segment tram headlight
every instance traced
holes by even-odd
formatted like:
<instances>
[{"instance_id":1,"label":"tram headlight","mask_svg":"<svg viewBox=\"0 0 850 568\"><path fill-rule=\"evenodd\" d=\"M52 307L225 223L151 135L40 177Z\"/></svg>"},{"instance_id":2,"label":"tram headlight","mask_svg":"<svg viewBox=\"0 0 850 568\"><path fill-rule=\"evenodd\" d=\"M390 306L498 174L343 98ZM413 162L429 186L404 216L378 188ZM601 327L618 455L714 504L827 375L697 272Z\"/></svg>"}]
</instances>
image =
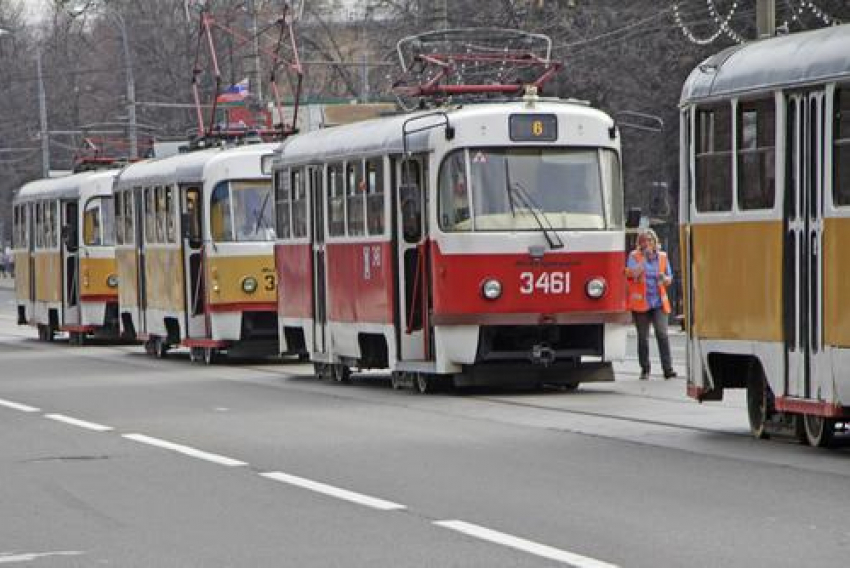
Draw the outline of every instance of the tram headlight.
<instances>
[{"instance_id":1,"label":"tram headlight","mask_svg":"<svg viewBox=\"0 0 850 568\"><path fill-rule=\"evenodd\" d=\"M107 279L106 282L109 288L117 288L119 284L119 280L118 276L114 274L110 274Z\"/></svg>"},{"instance_id":2,"label":"tram headlight","mask_svg":"<svg viewBox=\"0 0 850 568\"><path fill-rule=\"evenodd\" d=\"M607 289L607 284L604 278L600 277L594 277L586 283L586 292L589 297L595 299L601 298L605 293Z\"/></svg>"},{"instance_id":3,"label":"tram headlight","mask_svg":"<svg viewBox=\"0 0 850 568\"><path fill-rule=\"evenodd\" d=\"M243 278L241 282L242 289L245 293L252 294L257 290L258 286L258 282L256 278L249 276Z\"/></svg>"},{"instance_id":4,"label":"tram headlight","mask_svg":"<svg viewBox=\"0 0 850 568\"><path fill-rule=\"evenodd\" d=\"M502 294L502 285L497 279L486 279L481 286L481 292L484 298L490 300L497 300Z\"/></svg>"}]
</instances>

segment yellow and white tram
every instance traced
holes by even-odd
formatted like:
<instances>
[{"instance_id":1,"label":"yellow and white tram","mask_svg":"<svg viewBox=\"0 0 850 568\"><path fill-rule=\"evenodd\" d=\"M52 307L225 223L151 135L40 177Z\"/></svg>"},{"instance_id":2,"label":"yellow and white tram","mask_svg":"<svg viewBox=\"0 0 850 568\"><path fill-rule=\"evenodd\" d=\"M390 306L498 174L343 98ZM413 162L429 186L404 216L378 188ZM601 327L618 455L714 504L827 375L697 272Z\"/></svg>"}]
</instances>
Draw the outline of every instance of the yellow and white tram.
<instances>
[{"instance_id":1,"label":"yellow and white tram","mask_svg":"<svg viewBox=\"0 0 850 568\"><path fill-rule=\"evenodd\" d=\"M699 400L719 400L729 388L747 388L749 419L755 437L766 437L773 428L795 429L798 436L812 445L828 445L838 426L850 421L850 291L850 256L844 247L850 242L850 56L850 27L846 25L770 39L728 49L707 60L694 70L684 86L681 104L681 230L688 338L689 395Z\"/></svg>"},{"instance_id":2,"label":"yellow and white tram","mask_svg":"<svg viewBox=\"0 0 850 568\"><path fill-rule=\"evenodd\" d=\"M117 170L73 174L66 177L34 181L22 187L13 202L13 244L16 267L16 293L19 324L28 324L38 327L40 339L51 341L58 330L68 332L72 344L82 344L88 335L109 338L118 338L118 280L116 271L113 227L114 213L111 189Z\"/></svg>"},{"instance_id":3,"label":"yellow and white tram","mask_svg":"<svg viewBox=\"0 0 850 568\"><path fill-rule=\"evenodd\" d=\"M277 354L277 302L274 257L273 202L270 176L261 172L262 157L273 154L274 144L260 144L230 149L210 149L132 165L124 169L115 184L117 257L122 286L120 292L120 319L126 334L145 340L147 352L163 357L169 348L180 345L189 347L192 359L211 363L218 353Z\"/></svg>"}]
</instances>

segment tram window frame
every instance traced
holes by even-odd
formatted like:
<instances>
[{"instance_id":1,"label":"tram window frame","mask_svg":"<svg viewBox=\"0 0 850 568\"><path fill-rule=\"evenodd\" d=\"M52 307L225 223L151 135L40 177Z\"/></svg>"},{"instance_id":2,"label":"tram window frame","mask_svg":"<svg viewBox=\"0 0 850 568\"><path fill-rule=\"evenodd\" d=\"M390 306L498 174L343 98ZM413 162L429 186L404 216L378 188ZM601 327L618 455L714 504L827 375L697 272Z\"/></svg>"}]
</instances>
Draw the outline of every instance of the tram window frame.
<instances>
[{"instance_id":1,"label":"tram window frame","mask_svg":"<svg viewBox=\"0 0 850 568\"><path fill-rule=\"evenodd\" d=\"M373 236L379 236L384 234L386 225L385 220L386 216L385 211L385 182L386 178L384 168L384 159L380 157L378 158L370 158L365 161L366 187L366 222L368 235Z\"/></svg>"},{"instance_id":2,"label":"tram window frame","mask_svg":"<svg viewBox=\"0 0 850 568\"><path fill-rule=\"evenodd\" d=\"M143 191L143 198L144 228L145 244L156 244L156 224L155 201L155 187L145 187Z\"/></svg>"},{"instance_id":3,"label":"tram window frame","mask_svg":"<svg viewBox=\"0 0 850 568\"><path fill-rule=\"evenodd\" d=\"M724 213L732 211L734 200L733 173L734 145L732 103L727 101L721 104L698 106L696 110L696 122L694 152L695 164L694 205L698 213ZM710 118L709 128L707 129L704 120ZM727 143L720 147L721 142Z\"/></svg>"},{"instance_id":4,"label":"tram window frame","mask_svg":"<svg viewBox=\"0 0 850 568\"><path fill-rule=\"evenodd\" d=\"M457 149L447 154L441 161L438 176L438 189L439 193L438 214L439 227L444 231L455 232L469 232L473 230L472 223L472 205L469 188L470 188L468 161L466 149ZM455 196L465 196L465 208L455 206L458 202ZM451 204L451 210L446 209Z\"/></svg>"},{"instance_id":5,"label":"tram window frame","mask_svg":"<svg viewBox=\"0 0 850 568\"><path fill-rule=\"evenodd\" d=\"M358 237L366 235L366 216L364 167L362 160L348 161L345 166L346 208L346 217L347 235L351 237Z\"/></svg>"},{"instance_id":6,"label":"tram window frame","mask_svg":"<svg viewBox=\"0 0 850 568\"><path fill-rule=\"evenodd\" d=\"M202 229L203 225L202 220L202 201L203 195L201 187L192 185L185 188L185 217L186 225L180 230L185 232L186 237L189 241L192 248L199 248L203 239Z\"/></svg>"},{"instance_id":7,"label":"tram window frame","mask_svg":"<svg viewBox=\"0 0 850 568\"><path fill-rule=\"evenodd\" d=\"M327 215L328 235L331 237L343 237L346 233L346 216L345 169L344 163L327 164L325 175L326 181L327 205Z\"/></svg>"},{"instance_id":8,"label":"tram window frame","mask_svg":"<svg viewBox=\"0 0 850 568\"><path fill-rule=\"evenodd\" d=\"M124 226L125 222L124 215L124 202L125 196L124 192L115 192L114 196L115 218L115 239L116 245L124 245Z\"/></svg>"},{"instance_id":9,"label":"tram window frame","mask_svg":"<svg viewBox=\"0 0 850 568\"><path fill-rule=\"evenodd\" d=\"M743 211L773 209L776 203L776 110L775 99L770 98L739 102L737 110L737 145L736 149L737 171L737 200L738 208Z\"/></svg>"},{"instance_id":10,"label":"tram window frame","mask_svg":"<svg viewBox=\"0 0 850 568\"><path fill-rule=\"evenodd\" d=\"M306 238L308 234L307 211L307 191L306 193L307 171L302 167L292 169L291 174L291 201L292 223L292 239L301 239Z\"/></svg>"},{"instance_id":11,"label":"tram window frame","mask_svg":"<svg viewBox=\"0 0 850 568\"><path fill-rule=\"evenodd\" d=\"M136 245L136 226L137 220L135 214L135 197L136 193L133 189L128 191L124 192L124 209L125 225L124 229L125 233L124 244L131 245Z\"/></svg>"},{"instance_id":12,"label":"tram window frame","mask_svg":"<svg viewBox=\"0 0 850 568\"><path fill-rule=\"evenodd\" d=\"M155 234L157 244L160 244L168 243L166 231L167 215L166 190L165 186L155 186L155 213L156 229Z\"/></svg>"},{"instance_id":13,"label":"tram window frame","mask_svg":"<svg viewBox=\"0 0 850 568\"><path fill-rule=\"evenodd\" d=\"M850 206L850 85L843 85L836 88L833 101L833 163L832 173L833 179L833 204L837 207L845 207Z\"/></svg>"},{"instance_id":14,"label":"tram window frame","mask_svg":"<svg viewBox=\"0 0 850 568\"><path fill-rule=\"evenodd\" d=\"M277 170L275 174L275 194L276 216L276 230L278 238L282 240L287 240L291 238L291 182L290 171L287 167L286 169Z\"/></svg>"},{"instance_id":15,"label":"tram window frame","mask_svg":"<svg viewBox=\"0 0 850 568\"><path fill-rule=\"evenodd\" d=\"M104 212L101 205L101 198L94 197L87 200L83 207L82 242L85 246L90 247L105 246Z\"/></svg>"},{"instance_id":16,"label":"tram window frame","mask_svg":"<svg viewBox=\"0 0 850 568\"><path fill-rule=\"evenodd\" d=\"M170 244L177 244L176 217L175 197L177 194L176 188L170 186L166 186L162 189L164 190L165 208L165 234L166 242Z\"/></svg>"},{"instance_id":17,"label":"tram window frame","mask_svg":"<svg viewBox=\"0 0 850 568\"><path fill-rule=\"evenodd\" d=\"M58 204L56 200L52 200L47 203L48 205L46 219L47 217L47 248L53 249L58 248L58 233L59 233L57 224L58 222Z\"/></svg>"}]
</instances>

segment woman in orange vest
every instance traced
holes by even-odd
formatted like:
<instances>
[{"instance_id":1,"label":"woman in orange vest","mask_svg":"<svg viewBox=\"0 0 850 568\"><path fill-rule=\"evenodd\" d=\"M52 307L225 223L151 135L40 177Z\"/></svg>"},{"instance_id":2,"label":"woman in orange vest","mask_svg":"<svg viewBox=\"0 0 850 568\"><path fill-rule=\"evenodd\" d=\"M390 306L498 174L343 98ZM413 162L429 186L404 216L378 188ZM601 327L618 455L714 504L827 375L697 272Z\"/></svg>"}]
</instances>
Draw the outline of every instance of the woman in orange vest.
<instances>
[{"instance_id":1,"label":"woman in orange vest","mask_svg":"<svg viewBox=\"0 0 850 568\"><path fill-rule=\"evenodd\" d=\"M668 315L671 310L666 288L672 284L672 274L666 253L659 249L657 235L652 229L646 229L638 236L636 249L631 252L627 262L626 273L628 288L628 307L632 311L637 333L639 362L641 369L640 380L647 380L650 374L649 345L648 338L650 323L654 329L665 380L677 376L672 365L668 334Z\"/></svg>"}]
</instances>

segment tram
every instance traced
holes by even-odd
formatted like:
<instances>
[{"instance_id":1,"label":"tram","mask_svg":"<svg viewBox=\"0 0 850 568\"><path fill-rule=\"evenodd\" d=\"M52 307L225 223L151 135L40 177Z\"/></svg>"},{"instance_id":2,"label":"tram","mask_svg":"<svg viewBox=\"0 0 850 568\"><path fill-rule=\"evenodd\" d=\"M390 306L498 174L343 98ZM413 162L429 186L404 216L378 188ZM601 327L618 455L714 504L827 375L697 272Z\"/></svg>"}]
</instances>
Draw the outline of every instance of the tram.
<instances>
[{"instance_id":1,"label":"tram","mask_svg":"<svg viewBox=\"0 0 850 568\"><path fill-rule=\"evenodd\" d=\"M850 240L850 42L850 26L845 25L789 35L733 47L710 58L693 71L684 86L681 102L681 234L688 347L688 395L700 401L722 399L727 389L746 389L751 433L762 439L775 431L793 433L812 446L827 446L850 419L850 316L848 310L850 258L844 248Z\"/></svg>"},{"instance_id":2,"label":"tram","mask_svg":"<svg viewBox=\"0 0 850 568\"><path fill-rule=\"evenodd\" d=\"M105 339L118 339L118 280L116 268L113 230L114 212L111 188L117 170L80 172L66 177L33 181L22 187L13 201L13 245L16 268L16 289L18 324L37 326L40 340L52 341L57 332L68 332L71 345L82 345L90 335Z\"/></svg>"},{"instance_id":3,"label":"tram","mask_svg":"<svg viewBox=\"0 0 850 568\"><path fill-rule=\"evenodd\" d=\"M275 144L259 144L227 149L213 148L130 165L116 178L114 189L116 210L116 252L121 282L119 312L124 334L144 341L147 353L162 357L174 346L189 347L191 360L212 363L220 354L255 355L277 354L277 279L274 267L274 207L270 175L261 172L262 157L272 155Z\"/></svg>"},{"instance_id":4,"label":"tram","mask_svg":"<svg viewBox=\"0 0 850 568\"><path fill-rule=\"evenodd\" d=\"M559 383L570 389L585 381L614 380L610 362L624 357L627 324L624 271L625 246L619 136L611 117L580 102L542 99L530 92L524 99L468 105L387 117L295 136L282 144L274 164L277 238L276 258L280 288L279 318L281 349L305 348L320 376L347 381L352 369L391 369L394 387L411 386L423 392L447 386Z\"/></svg>"}]
</instances>

